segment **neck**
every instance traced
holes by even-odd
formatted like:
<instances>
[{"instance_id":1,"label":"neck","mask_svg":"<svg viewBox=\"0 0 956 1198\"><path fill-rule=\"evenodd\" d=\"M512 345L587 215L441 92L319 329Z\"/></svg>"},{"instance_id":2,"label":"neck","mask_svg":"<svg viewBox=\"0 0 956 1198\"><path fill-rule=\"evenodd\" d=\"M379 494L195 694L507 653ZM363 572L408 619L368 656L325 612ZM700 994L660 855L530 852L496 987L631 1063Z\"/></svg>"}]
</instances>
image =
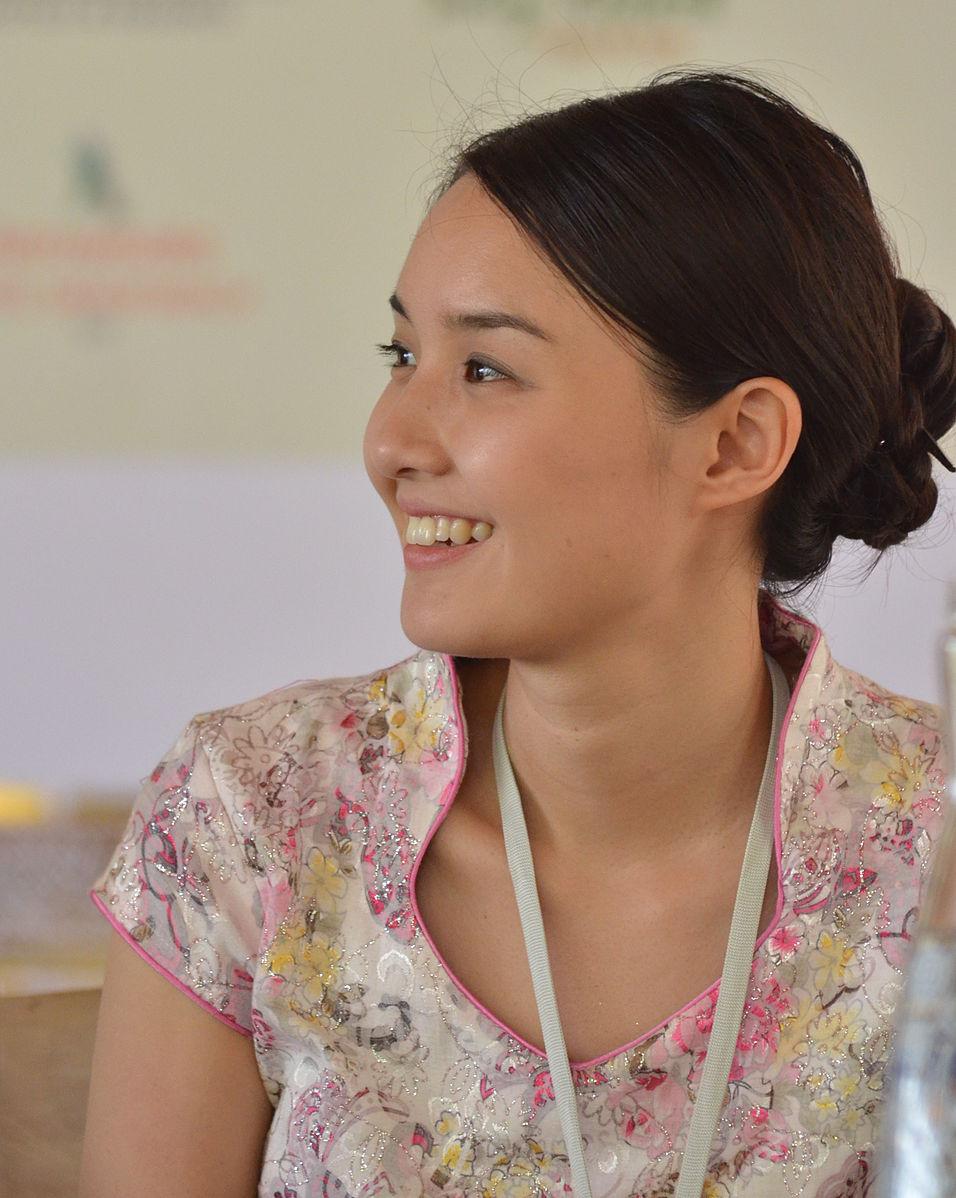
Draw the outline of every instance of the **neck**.
<instances>
[{"instance_id":1,"label":"neck","mask_svg":"<svg viewBox=\"0 0 956 1198\"><path fill-rule=\"evenodd\" d=\"M602 629L599 641L568 647L547 660L469 659L462 663L463 700L469 735L469 754L483 778L471 791L481 808L474 813L491 826L501 828L492 755L492 723L502 686L505 690L504 734L535 858L640 864L686 853L690 845L710 853L748 827L767 754L772 718L772 686L760 642L756 591L745 598L703 596L692 608L649 610L623 630Z\"/></svg>"}]
</instances>

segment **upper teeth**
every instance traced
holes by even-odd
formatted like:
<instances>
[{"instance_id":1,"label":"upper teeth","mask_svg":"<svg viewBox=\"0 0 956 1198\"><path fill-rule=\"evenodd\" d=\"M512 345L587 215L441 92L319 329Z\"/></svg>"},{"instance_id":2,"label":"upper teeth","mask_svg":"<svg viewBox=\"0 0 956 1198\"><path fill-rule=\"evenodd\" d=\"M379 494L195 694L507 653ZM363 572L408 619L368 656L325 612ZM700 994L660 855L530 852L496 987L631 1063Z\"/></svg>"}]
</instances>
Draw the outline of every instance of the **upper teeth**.
<instances>
[{"instance_id":1,"label":"upper teeth","mask_svg":"<svg viewBox=\"0 0 956 1198\"><path fill-rule=\"evenodd\" d=\"M452 518L445 516L410 516L406 527L405 544L431 545L438 541L449 541L453 544L460 545L467 543L472 538L476 541L482 541L491 536L493 526L483 521L473 523L463 518Z\"/></svg>"}]
</instances>

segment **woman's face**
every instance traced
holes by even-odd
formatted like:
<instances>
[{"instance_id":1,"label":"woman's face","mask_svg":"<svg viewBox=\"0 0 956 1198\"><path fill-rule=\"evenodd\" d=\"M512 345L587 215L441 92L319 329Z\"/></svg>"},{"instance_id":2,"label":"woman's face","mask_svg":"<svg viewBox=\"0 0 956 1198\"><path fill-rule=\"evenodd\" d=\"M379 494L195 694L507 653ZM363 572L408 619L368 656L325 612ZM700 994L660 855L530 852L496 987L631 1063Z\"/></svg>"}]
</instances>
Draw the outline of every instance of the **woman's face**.
<instances>
[{"instance_id":1,"label":"woman's face","mask_svg":"<svg viewBox=\"0 0 956 1198\"><path fill-rule=\"evenodd\" d=\"M626 633L642 606L679 599L695 553L695 523L688 515L693 486L666 463L680 460L680 442L694 422L679 426L664 424L653 410L651 385L644 369L558 272L538 254L469 174L437 200L415 236L395 289L405 315L395 313L396 364L367 424L364 463L396 526L396 553L403 551L408 505L437 514L472 516L492 525L492 536L438 567L406 568L400 618L406 637L421 646L463 656L541 659L576 643ZM492 310L519 316L541 328L548 339L509 327L479 328L449 319Z\"/></svg>"}]
</instances>

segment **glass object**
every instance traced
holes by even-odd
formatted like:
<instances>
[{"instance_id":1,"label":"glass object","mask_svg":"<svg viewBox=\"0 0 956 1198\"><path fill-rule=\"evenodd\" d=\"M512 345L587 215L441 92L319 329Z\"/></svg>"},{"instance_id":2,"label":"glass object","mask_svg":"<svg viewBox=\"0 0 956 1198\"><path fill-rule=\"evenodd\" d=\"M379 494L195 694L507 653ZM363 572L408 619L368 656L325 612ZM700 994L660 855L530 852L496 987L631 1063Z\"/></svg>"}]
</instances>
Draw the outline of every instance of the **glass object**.
<instances>
[{"instance_id":1,"label":"glass object","mask_svg":"<svg viewBox=\"0 0 956 1198\"><path fill-rule=\"evenodd\" d=\"M888 1072L888 1091L877 1164L876 1198L956 1198L956 767L956 580L949 582L947 594L947 624L940 642L943 682L943 732L948 773L946 793L948 801L942 831L906 973L904 991L897 1015L896 1038Z\"/></svg>"}]
</instances>

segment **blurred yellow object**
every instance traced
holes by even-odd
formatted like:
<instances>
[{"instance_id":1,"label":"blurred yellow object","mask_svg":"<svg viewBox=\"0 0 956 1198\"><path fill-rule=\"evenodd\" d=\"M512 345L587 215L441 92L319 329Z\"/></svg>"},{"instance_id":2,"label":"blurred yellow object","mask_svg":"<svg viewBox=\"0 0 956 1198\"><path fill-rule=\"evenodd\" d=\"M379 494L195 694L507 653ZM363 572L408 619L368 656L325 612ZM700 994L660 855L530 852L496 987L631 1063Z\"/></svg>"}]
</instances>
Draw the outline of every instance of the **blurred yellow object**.
<instances>
[{"instance_id":1,"label":"blurred yellow object","mask_svg":"<svg viewBox=\"0 0 956 1198\"><path fill-rule=\"evenodd\" d=\"M25 784L0 781L0 826L17 826L38 824L45 821L49 813L49 805L46 796L35 787Z\"/></svg>"}]
</instances>

